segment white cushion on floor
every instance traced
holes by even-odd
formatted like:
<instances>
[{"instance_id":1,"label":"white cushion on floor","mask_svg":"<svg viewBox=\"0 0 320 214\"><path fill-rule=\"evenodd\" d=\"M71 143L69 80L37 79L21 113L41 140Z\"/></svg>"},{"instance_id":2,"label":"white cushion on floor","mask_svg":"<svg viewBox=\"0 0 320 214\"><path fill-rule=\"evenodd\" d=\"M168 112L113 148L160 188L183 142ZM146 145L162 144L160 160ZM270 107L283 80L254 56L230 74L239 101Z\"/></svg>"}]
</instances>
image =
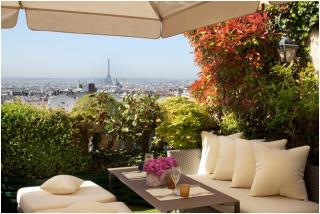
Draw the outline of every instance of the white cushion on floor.
<instances>
[{"instance_id":1,"label":"white cushion on floor","mask_svg":"<svg viewBox=\"0 0 320 214\"><path fill-rule=\"evenodd\" d=\"M68 207L55 209L51 209L39 211L39 213L128 213L133 212L122 202L117 202L105 203L90 201L86 201L88 202L79 202L69 205Z\"/></svg>"},{"instance_id":2,"label":"white cushion on floor","mask_svg":"<svg viewBox=\"0 0 320 214\"><path fill-rule=\"evenodd\" d=\"M209 175L192 175L190 177L200 182L234 198L240 200L240 212L249 213L251 212L258 213L262 212L267 213L273 212L274 213L289 213L293 212L306 213L312 213L310 212L319 213L319 204L311 201L305 201L293 199L288 198L280 196L255 197L249 196L250 189L234 188L230 188L230 181L225 181L213 180L209 178ZM219 210L225 212L234 212L232 206L224 206L212 206Z\"/></svg>"},{"instance_id":3,"label":"white cushion on floor","mask_svg":"<svg viewBox=\"0 0 320 214\"><path fill-rule=\"evenodd\" d=\"M63 208L68 206L76 202L90 201L105 202L112 202L116 201L116 197L111 193L104 189L98 185L90 181L85 181L75 193L67 195L56 195L45 191L40 188L40 186L31 187L27 187L19 189L17 195L17 201L18 205L23 212L35 212L43 210L59 208Z\"/></svg>"}]
</instances>

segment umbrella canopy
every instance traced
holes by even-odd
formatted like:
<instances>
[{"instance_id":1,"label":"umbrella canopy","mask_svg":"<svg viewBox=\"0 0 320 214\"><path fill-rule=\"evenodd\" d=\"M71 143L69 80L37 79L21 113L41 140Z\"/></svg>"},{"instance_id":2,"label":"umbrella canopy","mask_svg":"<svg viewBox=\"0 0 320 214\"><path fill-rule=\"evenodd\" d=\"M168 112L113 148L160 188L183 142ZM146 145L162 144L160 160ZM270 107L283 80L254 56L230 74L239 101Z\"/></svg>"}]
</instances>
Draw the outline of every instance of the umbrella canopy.
<instances>
[{"instance_id":1,"label":"umbrella canopy","mask_svg":"<svg viewBox=\"0 0 320 214\"><path fill-rule=\"evenodd\" d=\"M120 1L78 1L18 1L14 2L2 1L1 8L2 28L11 28L16 26L19 9L25 9L28 27L33 30L93 34L137 37L148 38L170 37L194 29L252 13L256 11L259 5L259 1L193 1L132 1L128 2Z\"/></svg>"}]
</instances>

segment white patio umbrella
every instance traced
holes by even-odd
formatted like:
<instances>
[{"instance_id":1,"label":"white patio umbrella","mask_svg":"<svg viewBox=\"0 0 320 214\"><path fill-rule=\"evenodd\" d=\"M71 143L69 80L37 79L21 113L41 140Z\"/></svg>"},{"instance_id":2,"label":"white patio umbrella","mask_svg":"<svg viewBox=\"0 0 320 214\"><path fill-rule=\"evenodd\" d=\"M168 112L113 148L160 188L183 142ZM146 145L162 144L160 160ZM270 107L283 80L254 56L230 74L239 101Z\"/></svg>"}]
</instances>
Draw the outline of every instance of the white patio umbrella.
<instances>
[{"instance_id":1,"label":"white patio umbrella","mask_svg":"<svg viewBox=\"0 0 320 214\"><path fill-rule=\"evenodd\" d=\"M1 1L1 19L2 28L11 28L16 25L19 11L20 8L25 10L28 27L33 30L93 34L137 37L150 38L168 37L201 27L216 23L255 12L259 5L259 1L154 1L132 1L128 2L120 1L48 1L17 1L13 2Z\"/></svg>"}]
</instances>

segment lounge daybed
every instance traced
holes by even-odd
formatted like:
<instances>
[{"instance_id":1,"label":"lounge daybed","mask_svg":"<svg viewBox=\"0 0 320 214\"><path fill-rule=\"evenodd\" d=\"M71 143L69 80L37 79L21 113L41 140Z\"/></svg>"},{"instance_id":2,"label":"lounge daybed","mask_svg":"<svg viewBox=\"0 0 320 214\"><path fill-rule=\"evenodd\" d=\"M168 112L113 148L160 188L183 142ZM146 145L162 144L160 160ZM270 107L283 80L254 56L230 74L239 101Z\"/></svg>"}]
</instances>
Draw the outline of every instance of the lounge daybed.
<instances>
[{"instance_id":1,"label":"lounge daybed","mask_svg":"<svg viewBox=\"0 0 320 214\"><path fill-rule=\"evenodd\" d=\"M74 203L68 206L68 207L55 209L43 210L35 213L129 213L132 211L122 202L115 202L105 203L89 201L85 201L87 202L80 202Z\"/></svg>"},{"instance_id":2,"label":"lounge daybed","mask_svg":"<svg viewBox=\"0 0 320 214\"><path fill-rule=\"evenodd\" d=\"M31 213L32 212L59 212L60 209L67 208L65 210L60 210L62 212L66 212L69 210L74 210L74 212L80 212L79 208L75 205L68 208L67 207L75 203L82 202L80 203L89 202L99 202L103 203L116 202L116 198L113 194L94 183L90 181L84 181L81 185L77 191L71 194L59 195L50 193L41 189L40 186L31 187L27 187L19 189L17 195L18 211ZM122 203L120 203L119 209L120 212L129 212L130 210ZM114 204L105 206L106 209L113 207L117 207L119 204ZM116 209L112 208L112 212L119 211ZM104 207L99 205L98 209L102 209ZM97 212L97 210L93 210L89 212Z\"/></svg>"},{"instance_id":3,"label":"lounge daybed","mask_svg":"<svg viewBox=\"0 0 320 214\"><path fill-rule=\"evenodd\" d=\"M305 213L309 212L314 213L319 213L319 168L315 166L306 165L305 174L305 182L308 193L309 199L308 201L292 199L280 196L253 197L249 195L250 189L238 188L234 188L230 187L231 181L226 181L214 180L210 178L210 175L197 175L197 170L199 167L201 156L201 149L193 149L191 150L178 150L168 151L168 156L172 156L176 158L178 163L181 167L183 172L192 178L200 182L239 200L240 202L240 212L253 212L257 213L262 212L270 212L281 213L296 212ZM223 212L233 212L233 207L226 205L220 205L218 206L212 206L215 210Z\"/></svg>"}]
</instances>

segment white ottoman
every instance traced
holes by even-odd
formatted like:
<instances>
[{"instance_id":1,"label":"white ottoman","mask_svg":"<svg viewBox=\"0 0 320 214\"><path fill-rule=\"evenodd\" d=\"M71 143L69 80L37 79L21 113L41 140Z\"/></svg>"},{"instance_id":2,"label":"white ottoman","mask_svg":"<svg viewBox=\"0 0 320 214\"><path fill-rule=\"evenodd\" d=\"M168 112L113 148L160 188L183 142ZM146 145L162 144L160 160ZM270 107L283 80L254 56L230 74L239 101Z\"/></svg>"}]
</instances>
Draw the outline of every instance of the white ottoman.
<instances>
[{"instance_id":1,"label":"white ottoman","mask_svg":"<svg viewBox=\"0 0 320 214\"><path fill-rule=\"evenodd\" d=\"M36 213L131 213L132 211L122 202L101 203L99 202L89 201L87 202L80 202L74 203L64 208L53 209L43 210Z\"/></svg>"},{"instance_id":2,"label":"white ottoman","mask_svg":"<svg viewBox=\"0 0 320 214\"><path fill-rule=\"evenodd\" d=\"M45 191L39 188L40 186L22 188L18 190L17 197L18 209L24 212L28 213L51 209L64 208L74 203L78 202L93 201L106 203L107 202L115 202L116 198L113 194L96 184L91 181L85 181L76 192L72 194L62 195L56 195Z\"/></svg>"}]
</instances>

